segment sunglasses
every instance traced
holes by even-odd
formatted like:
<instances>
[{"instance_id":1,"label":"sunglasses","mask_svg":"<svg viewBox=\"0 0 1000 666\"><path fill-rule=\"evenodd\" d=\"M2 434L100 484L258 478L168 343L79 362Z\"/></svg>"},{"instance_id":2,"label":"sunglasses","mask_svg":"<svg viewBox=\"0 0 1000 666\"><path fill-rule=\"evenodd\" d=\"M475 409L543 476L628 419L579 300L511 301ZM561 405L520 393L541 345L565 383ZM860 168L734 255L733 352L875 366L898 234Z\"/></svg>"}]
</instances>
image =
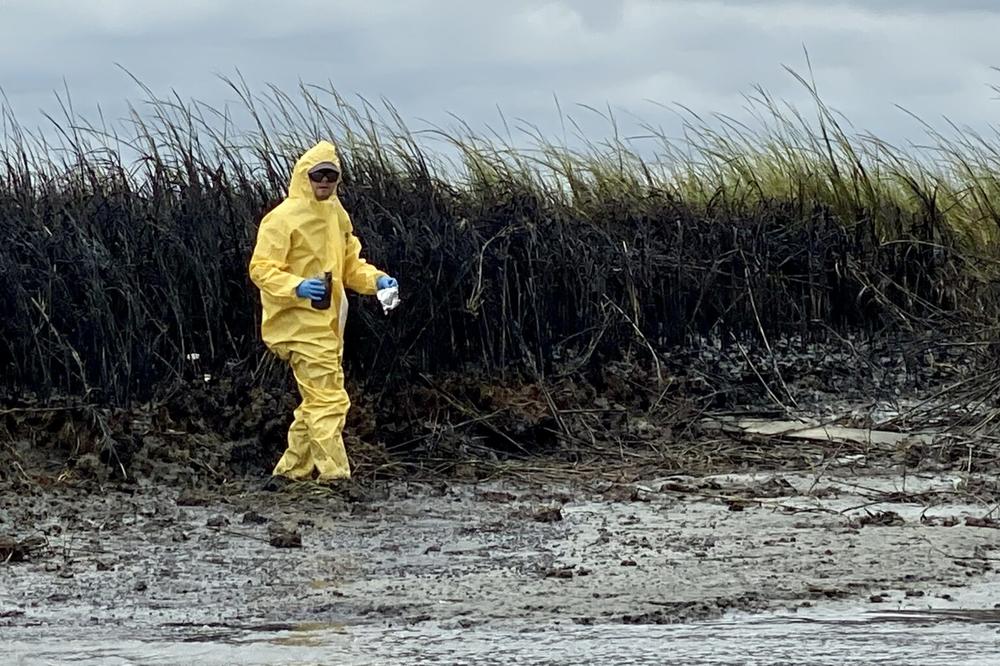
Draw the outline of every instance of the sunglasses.
<instances>
[{"instance_id":1,"label":"sunglasses","mask_svg":"<svg viewBox=\"0 0 1000 666\"><path fill-rule=\"evenodd\" d=\"M337 182L340 174L336 171L331 169L324 169L319 171L309 173L308 176L311 181L318 183L326 180L333 183Z\"/></svg>"}]
</instances>

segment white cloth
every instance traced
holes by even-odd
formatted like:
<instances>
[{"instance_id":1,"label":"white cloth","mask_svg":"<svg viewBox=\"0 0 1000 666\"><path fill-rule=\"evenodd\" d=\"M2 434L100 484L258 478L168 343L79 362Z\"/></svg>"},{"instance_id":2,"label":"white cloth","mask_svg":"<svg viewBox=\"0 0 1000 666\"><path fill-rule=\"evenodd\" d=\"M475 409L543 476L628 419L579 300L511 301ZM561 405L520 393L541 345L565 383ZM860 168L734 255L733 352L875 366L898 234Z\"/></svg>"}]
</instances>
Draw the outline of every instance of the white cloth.
<instances>
[{"instance_id":1,"label":"white cloth","mask_svg":"<svg viewBox=\"0 0 1000 666\"><path fill-rule=\"evenodd\" d=\"M378 291L376 295L382 306L384 314L388 315L388 312L396 308L400 302L398 287L390 287Z\"/></svg>"},{"instance_id":2,"label":"white cloth","mask_svg":"<svg viewBox=\"0 0 1000 666\"><path fill-rule=\"evenodd\" d=\"M348 298L342 282L338 280L340 292L339 327L339 333L341 341L343 341L346 324L349 308Z\"/></svg>"}]
</instances>

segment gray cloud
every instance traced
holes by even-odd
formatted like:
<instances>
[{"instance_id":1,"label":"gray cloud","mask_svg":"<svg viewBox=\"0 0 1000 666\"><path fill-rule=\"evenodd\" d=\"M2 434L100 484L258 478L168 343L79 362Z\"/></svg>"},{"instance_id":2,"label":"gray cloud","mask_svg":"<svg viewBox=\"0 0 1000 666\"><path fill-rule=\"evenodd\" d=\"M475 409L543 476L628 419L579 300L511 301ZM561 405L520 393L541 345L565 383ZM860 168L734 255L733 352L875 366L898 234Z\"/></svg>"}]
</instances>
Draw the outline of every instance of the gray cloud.
<instances>
[{"instance_id":1,"label":"gray cloud","mask_svg":"<svg viewBox=\"0 0 1000 666\"><path fill-rule=\"evenodd\" d=\"M932 121L943 115L983 130L999 109L988 84L1000 81L989 66L1000 63L993 46L1000 24L1000 6L985 0L909 0L818 2L785 2L762 0L514 0L501 4L459 0L381 0L376 3L288 0L284 3L180 0L144 6L140 13L129 0L64 3L54 0L0 0L0 86L23 122L39 122L39 107L57 111L52 93L66 81L77 108L91 112L99 104L112 116L125 115L125 102L141 97L136 85L114 65L120 63L161 95L173 91L220 106L235 97L216 77L239 70L255 88L270 82L291 93L299 81L333 84L342 94L389 98L416 127L418 118L450 126L449 111L477 126L498 124L498 104L508 118L523 118L556 135L561 131L553 96L592 130L606 133L607 125L575 104L614 108L630 131L638 131L633 114L676 135L679 119L654 104L682 103L700 113L740 114L744 96L757 84L808 111L808 93L782 68L786 64L805 74L804 47L808 49L821 96L859 126L894 141L922 138L918 125L894 107L897 103Z\"/></svg>"}]
</instances>

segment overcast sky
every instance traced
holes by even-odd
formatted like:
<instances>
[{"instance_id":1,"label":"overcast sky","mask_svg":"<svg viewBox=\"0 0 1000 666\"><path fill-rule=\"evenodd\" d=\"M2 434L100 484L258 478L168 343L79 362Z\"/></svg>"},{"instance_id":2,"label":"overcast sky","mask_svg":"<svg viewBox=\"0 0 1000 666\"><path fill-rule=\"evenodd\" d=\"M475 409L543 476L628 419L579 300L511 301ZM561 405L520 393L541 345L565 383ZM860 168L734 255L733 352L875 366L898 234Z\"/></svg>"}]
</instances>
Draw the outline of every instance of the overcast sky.
<instances>
[{"instance_id":1,"label":"overcast sky","mask_svg":"<svg viewBox=\"0 0 1000 666\"><path fill-rule=\"evenodd\" d=\"M40 109L58 111L54 95L66 82L78 110L91 114L99 103L108 115L118 118L141 93L116 64L128 69L159 94L177 93L219 106L234 97L216 76L240 71L253 86L272 83L291 92L299 81L334 84L344 96L388 97L417 129L422 119L448 126L452 112L476 127L498 124L497 105L508 118L522 118L555 135L560 127L553 96L574 116L588 116L573 105L611 106L623 119L630 113L675 133L678 119L655 104L681 103L700 113L738 113L755 84L808 110L808 97L782 65L805 72L804 47L809 51L821 96L859 126L895 142L922 139L918 125L894 106L898 104L935 123L943 116L981 130L990 127L1000 110L992 85L1000 82L992 67L1000 64L1000 2L993 0L560 0L327 0L323 1L187 0L147 3L130 0L0 0L0 86L23 123L40 123Z\"/></svg>"}]
</instances>

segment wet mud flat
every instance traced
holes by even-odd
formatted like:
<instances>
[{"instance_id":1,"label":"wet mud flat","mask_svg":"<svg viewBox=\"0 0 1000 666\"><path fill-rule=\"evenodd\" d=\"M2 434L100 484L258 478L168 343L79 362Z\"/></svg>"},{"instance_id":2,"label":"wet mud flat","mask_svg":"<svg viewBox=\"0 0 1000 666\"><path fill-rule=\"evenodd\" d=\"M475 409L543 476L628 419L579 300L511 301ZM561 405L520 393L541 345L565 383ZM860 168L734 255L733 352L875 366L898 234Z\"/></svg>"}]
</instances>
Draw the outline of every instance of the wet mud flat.
<instances>
[{"instance_id":1,"label":"wet mud flat","mask_svg":"<svg viewBox=\"0 0 1000 666\"><path fill-rule=\"evenodd\" d=\"M817 624L835 617L845 651L833 662L829 645L806 663L994 663L960 655L999 656L996 563L1000 557L1000 533L987 505L955 490L961 485L948 475L890 476L759 474L651 478L628 482L555 482L526 473L484 484L392 481L338 492L307 485L267 493L246 482L197 492L153 485L86 493L72 486L0 490L0 534L8 534L8 563L0 565L0 649L10 663L60 663L73 657L94 663L327 663L335 656L343 663L508 663L496 649L503 644L526 655L524 663L601 663L630 654L622 663L662 663L667 643L689 651L682 663L801 663L804 639L822 635ZM858 656L857 630L844 621L847 616L893 618L887 627L921 627L915 635L930 639L927 655L950 661L850 661ZM941 646L934 627L949 626L941 635L957 637L953 624L975 628ZM920 641L909 634L898 643L911 649Z\"/></svg>"}]
</instances>

